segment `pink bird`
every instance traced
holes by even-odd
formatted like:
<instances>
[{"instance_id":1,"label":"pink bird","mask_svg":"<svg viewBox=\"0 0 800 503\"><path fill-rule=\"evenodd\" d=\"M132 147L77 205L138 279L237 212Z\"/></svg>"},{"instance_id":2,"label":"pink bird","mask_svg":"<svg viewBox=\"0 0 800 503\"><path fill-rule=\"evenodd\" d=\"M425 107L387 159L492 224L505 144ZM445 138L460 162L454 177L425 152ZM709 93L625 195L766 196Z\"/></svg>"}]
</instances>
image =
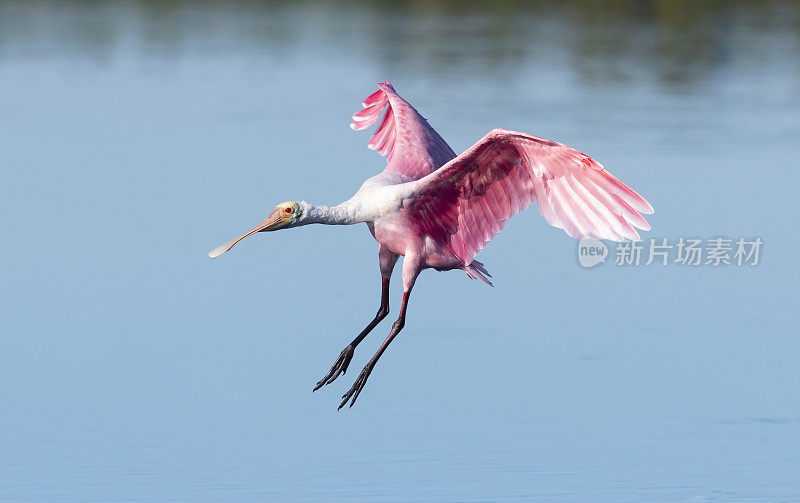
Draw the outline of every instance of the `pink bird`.
<instances>
[{"instance_id":1,"label":"pink bird","mask_svg":"<svg viewBox=\"0 0 800 503\"><path fill-rule=\"evenodd\" d=\"M573 238L591 237L616 241L640 239L636 229L650 230L650 226L640 213L649 214L654 211L647 201L613 176L589 156L564 144L523 133L501 129L493 129L459 157L418 112L396 93L390 82L383 82L362 104L363 108L353 116L352 129L361 130L381 121L367 146L388 158L384 172L366 180L352 198L334 207L314 205L301 200L280 203L262 222L244 234L212 250L208 256L214 258L226 252L243 239L255 233L296 227L308 224L346 225L365 223L379 244L378 255L382 286L380 306L374 318L342 352L327 374L316 384L315 391L347 371L357 345L389 314L389 281L398 256L404 256L402 268L403 294L399 315L385 340L340 403L339 410L350 400L350 408L359 396L379 358L404 326L410 294L421 271L430 268L442 271L459 269L491 286L489 271L475 257L506 225L509 219L534 201L548 224L562 229Z\"/></svg>"}]
</instances>

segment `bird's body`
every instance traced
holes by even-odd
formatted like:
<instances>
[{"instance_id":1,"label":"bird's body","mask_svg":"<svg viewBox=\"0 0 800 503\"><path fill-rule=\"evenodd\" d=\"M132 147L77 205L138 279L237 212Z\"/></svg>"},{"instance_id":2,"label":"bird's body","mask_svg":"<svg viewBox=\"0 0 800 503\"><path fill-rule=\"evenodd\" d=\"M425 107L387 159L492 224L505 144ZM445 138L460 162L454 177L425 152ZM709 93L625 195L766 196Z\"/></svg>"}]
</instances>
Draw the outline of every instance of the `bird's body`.
<instances>
[{"instance_id":1,"label":"bird's body","mask_svg":"<svg viewBox=\"0 0 800 503\"><path fill-rule=\"evenodd\" d=\"M523 133L499 129L492 130L468 150L458 156L418 112L397 94L387 81L361 105L365 108L354 115L351 127L358 130L380 123L368 146L387 157L387 166L383 172L366 180L353 197L334 207L317 206L303 201L282 203L260 224L243 235L213 250L209 255L213 258L227 251L242 239L254 233L315 223L334 225L366 223L379 245L379 267L382 279L381 305L375 318L342 353L327 375L317 383L317 389L331 382L347 369L356 346L388 313L388 293L389 279L398 257L403 256L403 301L399 316L386 340L342 401L340 408L350 400L352 406L380 356L404 325L408 297L420 272L427 268L442 270L462 269L472 278L478 278L491 285L489 272L474 257L506 224L508 219L535 201L548 223L562 229L573 238L588 236L616 241L640 238L634 227L649 230L649 225L639 213L652 213L652 207L639 195L611 175L591 157L563 144Z\"/></svg>"},{"instance_id":2,"label":"bird's body","mask_svg":"<svg viewBox=\"0 0 800 503\"><path fill-rule=\"evenodd\" d=\"M410 253L420 256L421 268L433 268L444 270L463 268L464 264L447 246L437 242L422 232L408 203L416 198L419 191L419 184L399 173L387 171L366 180L354 196L340 205L330 209L331 213L348 215L345 224L365 222L374 238L387 250L402 257Z\"/></svg>"}]
</instances>

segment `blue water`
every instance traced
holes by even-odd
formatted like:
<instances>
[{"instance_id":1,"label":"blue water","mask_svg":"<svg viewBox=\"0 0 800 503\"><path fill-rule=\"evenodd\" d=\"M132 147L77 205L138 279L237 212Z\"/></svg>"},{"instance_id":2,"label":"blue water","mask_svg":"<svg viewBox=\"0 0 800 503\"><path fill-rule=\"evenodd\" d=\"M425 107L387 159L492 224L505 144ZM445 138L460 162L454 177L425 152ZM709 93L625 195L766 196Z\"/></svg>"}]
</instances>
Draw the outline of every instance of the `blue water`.
<instances>
[{"instance_id":1,"label":"blue water","mask_svg":"<svg viewBox=\"0 0 800 503\"><path fill-rule=\"evenodd\" d=\"M553 3L531 8L501 1L485 12L475 3L402 2L393 4L134 2L0 2L0 411L0 500L13 502L204 501L395 502L800 501L800 341L796 332L798 248L795 186L800 182L800 11L794 3ZM588 271L577 265L576 243L531 210L518 215L479 257L495 277L495 289L456 273L424 272L414 290L405 329L383 356L354 408L338 412L335 407L390 328L388 319L358 349L349 372L324 390L310 393L344 346L371 319L379 302L376 245L364 226L301 229L255 236L213 262L206 252L258 222L279 202L295 198L325 204L343 201L385 162L365 146L369 135L348 129L349 116L378 81L389 80L459 152L494 127L517 129L566 142L588 153L645 196L656 209L647 238L761 238L764 243L758 266L615 266L610 261ZM397 312L400 290L396 274L391 307Z\"/></svg>"}]
</instances>

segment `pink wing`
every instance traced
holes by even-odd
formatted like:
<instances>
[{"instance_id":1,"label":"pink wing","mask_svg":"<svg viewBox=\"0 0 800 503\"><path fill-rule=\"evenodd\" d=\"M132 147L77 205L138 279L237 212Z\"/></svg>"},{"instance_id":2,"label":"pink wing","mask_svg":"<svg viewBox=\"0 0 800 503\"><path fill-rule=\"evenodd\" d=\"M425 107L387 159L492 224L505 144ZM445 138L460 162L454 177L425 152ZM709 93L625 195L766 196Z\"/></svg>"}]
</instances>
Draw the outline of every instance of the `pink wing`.
<instances>
[{"instance_id":1,"label":"pink wing","mask_svg":"<svg viewBox=\"0 0 800 503\"><path fill-rule=\"evenodd\" d=\"M384 109L387 109L367 147L387 156L387 169L399 172L415 180L424 177L455 157L455 153L419 113L409 104L397 94L389 82L378 83L379 90L367 97L362 104L364 109L354 114L351 126L354 130L364 129L378 122Z\"/></svg>"},{"instance_id":2,"label":"pink wing","mask_svg":"<svg viewBox=\"0 0 800 503\"><path fill-rule=\"evenodd\" d=\"M652 213L653 209L642 197L604 170L602 166L588 156L566 145L518 132L495 129L465 152L419 182L421 190L409 209L423 233L442 244L447 244L466 266L506 224L508 219L536 200L540 211L549 224L564 229L573 239L588 236L609 240L640 239L635 227L649 231L650 226L640 213Z\"/></svg>"}]
</instances>

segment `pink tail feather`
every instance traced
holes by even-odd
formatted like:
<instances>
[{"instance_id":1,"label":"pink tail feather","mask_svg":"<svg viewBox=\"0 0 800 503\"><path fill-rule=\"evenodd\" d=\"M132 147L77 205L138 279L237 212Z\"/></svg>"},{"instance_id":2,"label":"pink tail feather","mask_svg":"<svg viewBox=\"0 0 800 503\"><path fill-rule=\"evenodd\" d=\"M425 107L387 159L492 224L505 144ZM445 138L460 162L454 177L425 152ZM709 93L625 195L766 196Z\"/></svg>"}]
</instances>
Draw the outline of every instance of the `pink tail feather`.
<instances>
[{"instance_id":1,"label":"pink tail feather","mask_svg":"<svg viewBox=\"0 0 800 503\"><path fill-rule=\"evenodd\" d=\"M470 264L464 267L465 273L472 279L479 279L483 281L490 286L494 286L492 282L488 278L492 277L490 273L486 269L483 263L473 260Z\"/></svg>"}]
</instances>

